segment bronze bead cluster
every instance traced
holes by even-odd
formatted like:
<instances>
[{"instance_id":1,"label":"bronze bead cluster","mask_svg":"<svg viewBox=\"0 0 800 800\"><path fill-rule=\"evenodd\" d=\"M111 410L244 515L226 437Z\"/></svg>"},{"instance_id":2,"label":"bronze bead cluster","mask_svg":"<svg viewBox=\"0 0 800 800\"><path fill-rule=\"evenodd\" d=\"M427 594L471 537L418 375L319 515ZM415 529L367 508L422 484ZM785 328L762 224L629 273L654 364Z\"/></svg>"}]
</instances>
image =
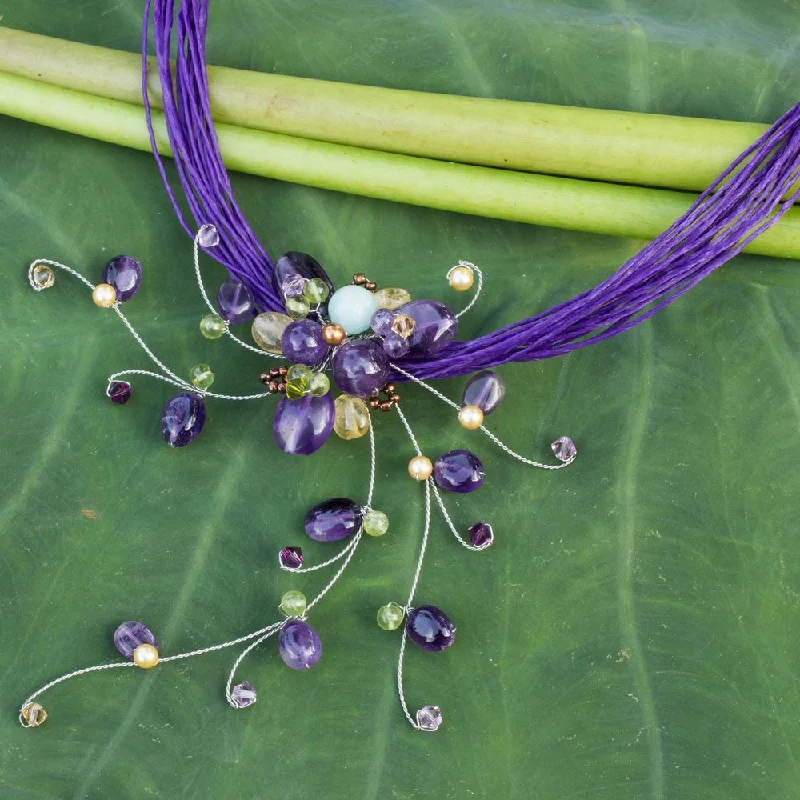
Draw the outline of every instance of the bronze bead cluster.
<instances>
[{"instance_id":1,"label":"bronze bead cluster","mask_svg":"<svg viewBox=\"0 0 800 800\"><path fill-rule=\"evenodd\" d=\"M259 378L260 382L268 387L269 393L274 394L285 393L286 389L286 378L288 367L282 366L277 368L271 368L268 373L262 373Z\"/></svg>"},{"instance_id":2,"label":"bronze bead cluster","mask_svg":"<svg viewBox=\"0 0 800 800\"><path fill-rule=\"evenodd\" d=\"M376 283L369 280L365 274L361 273L358 273L353 276L353 285L362 286L369 291L374 293L378 288Z\"/></svg>"},{"instance_id":3,"label":"bronze bead cluster","mask_svg":"<svg viewBox=\"0 0 800 800\"><path fill-rule=\"evenodd\" d=\"M370 408L374 410L379 410L383 412L389 412L394 405L398 404L401 398L400 394L396 392L394 384L388 383L381 389L379 393L368 398L367 402ZM385 399L380 399L382 394Z\"/></svg>"}]
</instances>

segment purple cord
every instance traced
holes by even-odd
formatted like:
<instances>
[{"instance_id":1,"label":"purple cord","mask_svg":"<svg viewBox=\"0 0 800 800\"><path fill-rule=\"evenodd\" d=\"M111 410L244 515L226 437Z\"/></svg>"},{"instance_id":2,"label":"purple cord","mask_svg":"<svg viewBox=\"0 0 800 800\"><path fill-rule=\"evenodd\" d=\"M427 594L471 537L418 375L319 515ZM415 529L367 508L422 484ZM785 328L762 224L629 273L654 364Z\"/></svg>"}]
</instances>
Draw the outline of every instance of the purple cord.
<instances>
[{"instance_id":1,"label":"purple cord","mask_svg":"<svg viewBox=\"0 0 800 800\"><path fill-rule=\"evenodd\" d=\"M675 300L780 219L800 194L800 188L789 195L800 174L800 104L789 110L708 187L686 213L600 285L539 314L473 340L455 342L434 357L398 361L399 365L421 379L455 377L505 363L540 360L560 355L626 331ZM272 262L237 205L219 149L210 110L205 57L208 0L178 0L177 29L177 56L174 75L170 55L173 34L175 0L146 0L142 43L144 104L153 150L164 185L181 223L190 236L194 235L169 184L155 141L147 89L147 44L152 3L157 62L167 128L182 188L197 226L211 222L220 232L220 245L209 253L234 277L248 285L262 310L283 311L283 303L272 287Z\"/></svg>"}]
</instances>

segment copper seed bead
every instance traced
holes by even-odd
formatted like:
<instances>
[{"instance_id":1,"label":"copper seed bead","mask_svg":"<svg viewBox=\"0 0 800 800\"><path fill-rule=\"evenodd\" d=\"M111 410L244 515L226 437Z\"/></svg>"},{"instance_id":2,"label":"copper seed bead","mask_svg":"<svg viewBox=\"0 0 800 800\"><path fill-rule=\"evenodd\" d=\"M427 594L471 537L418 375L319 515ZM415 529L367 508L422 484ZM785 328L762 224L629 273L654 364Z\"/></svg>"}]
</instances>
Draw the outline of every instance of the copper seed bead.
<instances>
[{"instance_id":1,"label":"copper seed bead","mask_svg":"<svg viewBox=\"0 0 800 800\"><path fill-rule=\"evenodd\" d=\"M278 388L279 384L278 382L273 380L274 381L269 381L268 388L271 393L278 393Z\"/></svg>"},{"instance_id":2,"label":"copper seed bead","mask_svg":"<svg viewBox=\"0 0 800 800\"><path fill-rule=\"evenodd\" d=\"M431 475L433 471L433 465L428 457L421 455L411 459L408 466L408 471L411 477L420 482L427 480Z\"/></svg>"},{"instance_id":3,"label":"copper seed bead","mask_svg":"<svg viewBox=\"0 0 800 800\"><path fill-rule=\"evenodd\" d=\"M478 406L472 405L465 405L458 411L458 419L461 425L466 429L471 430L475 430L479 428L483 425L484 417L484 413Z\"/></svg>"},{"instance_id":4,"label":"copper seed bead","mask_svg":"<svg viewBox=\"0 0 800 800\"><path fill-rule=\"evenodd\" d=\"M133 653L133 661L135 665L142 669L149 669L154 667L158 664L159 658L159 654L156 647L148 643L142 643L136 647Z\"/></svg>"},{"instance_id":5,"label":"copper seed bead","mask_svg":"<svg viewBox=\"0 0 800 800\"><path fill-rule=\"evenodd\" d=\"M259 381L263 384L268 384L271 378L271 374L266 373L262 373L259 377Z\"/></svg>"},{"instance_id":6,"label":"copper seed bead","mask_svg":"<svg viewBox=\"0 0 800 800\"><path fill-rule=\"evenodd\" d=\"M391 410L393 404L389 401L384 401L380 403L380 410L383 412L387 412Z\"/></svg>"},{"instance_id":7,"label":"copper seed bead","mask_svg":"<svg viewBox=\"0 0 800 800\"><path fill-rule=\"evenodd\" d=\"M367 281L366 275L362 273L358 273L353 276L353 285L364 285Z\"/></svg>"},{"instance_id":8,"label":"copper seed bead","mask_svg":"<svg viewBox=\"0 0 800 800\"><path fill-rule=\"evenodd\" d=\"M370 408L374 410L379 408L381 402L378 397L374 396L369 398L368 401Z\"/></svg>"},{"instance_id":9,"label":"copper seed bead","mask_svg":"<svg viewBox=\"0 0 800 800\"><path fill-rule=\"evenodd\" d=\"M288 372L288 368L287 366L283 366L279 368L278 369L278 375L283 376L285 376Z\"/></svg>"},{"instance_id":10,"label":"copper seed bead","mask_svg":"<svg viewBox=\"0 0 800 800\"><path fill-rule=\"evenodd\" d=\"M396 387L393 383L387 383L384 388L383 391L390 394L394 392Z\"/></svg>"},{"instance_id":11,"label":"copper seed bead","mask_svg":"<svg viewBox=\"0 0 800 800\"><path fill-rule=\"evenodd\" d=\"M400 394L396 392L391 392L388 396L389 400L395 403L399 402L401 398Z\"/></svg>"},{"instance_id":12,"label":"copper seed bead","mask_svg":"<svg viewBox=\"0 0 800 800\"><path fill-rule=\"evenodd\" d=\"M375 292L377 289L377 284L371 281L366 281L364 284L364 288L371 292Z\"/></svg>"},{"instance_id":13,"label":"copper seed bead","mask_svg":"<svg viewBox=\"0 0 800 800\"><path fill-rule=\"evenodd\" d=\"M449 284L455 291L466 291L470 289L474 282L474 274L472 269L463 265L459 265L450 270L448 277Z\"/></svg>"},{"instance_id":14,"label":"copper seed bead","mask_svg":"<svg viewBox=\"0 0 800 800\"><path fill-rule=\"evenodd\" d=\"M117 294L116 290L112 285L105 283L100 283L93 288L92 295L92 299L96 306L103 308L109 308L113 307L117 300Z\"/></svg>"},{"instance_id":15,"label":"copper seed bead","mask_svg":"<svg viewBox=\"0 0 800 800\"><path fill-rule=\"evenodd\" d=\"M337 346L343 343L346 336L345 330L341 325L334 323L330 323L323 326L321 334L324 342L330 346Z\"/></svg>"},{"instance_id":16,"label":"copper seed bead","mask_svg":"<svg viewBox=\"0 0 800 800\"><path fill-rule=\"evenodd\" d=\"M283 380L277 384L277 392L280 393L284 393L286 390L286 384Z\"/></svg>"}]
</instances>

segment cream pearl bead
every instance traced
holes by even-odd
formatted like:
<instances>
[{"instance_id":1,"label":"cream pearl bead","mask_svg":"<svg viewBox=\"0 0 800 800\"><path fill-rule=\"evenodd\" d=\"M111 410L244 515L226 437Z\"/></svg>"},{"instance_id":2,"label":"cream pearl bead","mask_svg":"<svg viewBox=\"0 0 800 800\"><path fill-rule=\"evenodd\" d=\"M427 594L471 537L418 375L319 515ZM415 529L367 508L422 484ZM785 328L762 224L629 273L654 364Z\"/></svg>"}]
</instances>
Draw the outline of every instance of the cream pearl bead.
<instances>
[{"instance_id":1,"label":"cream pearl bead","mask_svg":"<svg viewBox=\"0 0 800 800\"><path fill-rule=\"evenodd\" d=\"M433 471L433 465L430 459L422 454L411 459L408 466L408 471L411 477L420 482L427 480L431 475Z\"/></svg>"},{"instance_id":2,"label":"cream pearl bead","mask_svg":"<svg viewBox=\"0 0 800 800\"><path fill-rule=\"evenodd\" d=\"M463 427L468 430L475 430L481 427L484 421L484 414L481 408L474 405L465 405L458 411L458 420Z\"/></svg>"},{"instance_id":3,"label":"cream pearl bead","mask_svg":"<svg viewBox=\"0 0 800 800\"><path fill-rule=\"evenodd\" d=\"M474 280L474 274L472 269L464 265L460 265L451 269L448 275L448 280L451 287L457 291L467 291L473 286Z\"/></svg>"},{"instance_id":4,"label":"cream pearl bead","mask_svg":"<svg viewBox=\"0 0 800 800\"><path fill-rule=\"evenodd\" d=\"M133 653L133 661L135 665L142 669L149 669L154 667L158 664L159 658L159 653L156 647L148 643L142 643L136 647Z\"/></svg>"},{"instance_id":5,"label":"cream pearl bead","mask_svg":"<svg viewBox=\"0 0 800 800\"><path fill-rule=\"evenodd\" d=\"M105 283L100 283L93 288L92 295L92 300L98 307L107 308L113 307L117 300L117 294L116 290L112 285Z\"/></svg>"}]
</instances>

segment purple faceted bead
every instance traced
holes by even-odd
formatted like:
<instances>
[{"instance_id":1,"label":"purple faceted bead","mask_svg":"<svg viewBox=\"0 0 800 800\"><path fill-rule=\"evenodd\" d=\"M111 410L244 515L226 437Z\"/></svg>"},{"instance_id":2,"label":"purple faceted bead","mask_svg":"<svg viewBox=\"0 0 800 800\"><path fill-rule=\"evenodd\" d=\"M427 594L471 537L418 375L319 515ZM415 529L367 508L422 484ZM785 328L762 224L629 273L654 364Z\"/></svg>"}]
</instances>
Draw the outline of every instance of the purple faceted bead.
<instances>
[{"instance_id":1,"label":"purple faceted bead","mask_svg":"<svg viewBox=\"0 0 800 800\"><path fill-rule=\"evenodd\" d=\"M302 566L304 559L302 554L302 550L300 547L288 546L281 550L279 556L279 561L282 567L292 570L297 570Z\"/></svg>"},{"instance_id":2,"label":"purple faceted bead","mask_svg":"<svg viewBox=\"0 0 800 800\"><path fill-rule=\"evenodd\" d=\"M420 730L434 732L442 725L443 717L441 710L438 706L427 705L417 711L416 716L417 725Z\"/></svg>"},{"instance_id":3,"label":"purple faceted bead","mask_svg":"<svg viewBox=\"0 0 800 800\"><path fill-rule=\"evenodd\" d=\"M474 548L483 549L491 545L494 540L493 530L491 525L483 522L478 522L468 528L469 538L470 543Z\"/></svg>"},{"instance_id":4,"label":"purple faceted bead","mask_svg":"<svg viewBox=\"0 0 800 800\"><path fill-rule=\"evenodd\" d=\"M115 381L108 386L107 395L113 403L122 405L126 404L131 397L132 393L130 383L123 381Z\"/></svg>"},{"instance_id":5,"label":"purple faceted bead","mask_svg":"<svg viewBox=\"0 0 800 800\"><path fill-rule=\"evenodd\" d=\"M435 482L440 489L460 493L467 493L477 490L482 485L484 478L483 465L476 455L466 450L453 450L442 455L435 461L433 477Z\"/></svg>"},{"instance_id":6,"label":"purple faceted bead","mask_svg":"<svg viewBox=\"0 0 800 800\"><path fill-rule=\"evenodd\" d=\"M311 366L317 365L325 359L329 352L329 347L322 338L322 326L316 321L309 319L302 319L290 323L284 330L281 341L283 356L292 363L299 363Z\"/></svg>"},{"instance_id":7,"label":"purple faceted bead","mask_svg":"<svg viewBox=\"0 0 800 800\"><path fill-rule=\"evenodd\" d=\"M162 412L161 428L162 436L167 444L173 447L181 447L190 444L202 431L206 417L206 410L205 405L201 397L192 393L185 392L174 395L166 404Z\"/></svg>"},{"instance_id":8,"label":"purple faceted bead","mask_svg":"<svg viewBox=\"0 0 800 800\"><path fill-rule=\"evenodd\" d=\"M256 312L254 299L249 289L242 283L234 279L229 279L220 285L217 296L217 305L221 318L232 324L242 324L250 321Z\"/></svg>"},{"instance_id":9,"label":"purple faceted bead","mask_svg":"<svg viewBox=\"0 0 800 800\"><path fill-rule=\"evenodd\" d=\"M391 331L391 327L394 320L394 313L391 309L379 308L373 315L371 319L370 326L375 333L384 336L388 335Z\"/></svg>"},{"instance_id":10,"label":"purple faceted bead","mask_svg":"<svg viewBox=\"0 0 800 800\"><path fill-rule=\"evenodd\" d=\"M132 621L128 621L120 624L114 633L113 638L114 644L117 650L126 658L131 659L134 651L138 646L145 643L157 647L157 642L156 638L148 628L140 622Z\"/></svg>"},{"instance_id":11,"label":"purple faceted bead","mask_svg":"<svg viewBox=\"0 0 800 800\"><path fill-rule=\"evenodd\" d=\"M456 317L450 309L443 304L433 300L420 299L408 303L395 310L395 314L405 314L412 318L415 323L414 329L409 339L411 347L409 353L411 357L434 355L451 343L457 334L458 324Z\"/></svg>"},{"instance_id":12,"label":"purple faceted bead","mask_svg":"<svg viewBox=\"0 0 800 800\"><path fill-rule=\"evenodd\" d=\"M505 395L505 385L502 379L495 372L488 370L482 370L471 377L465 387L462 397L462 405L473 405L479 407L485 415L491 414L501 403Z\"/></svg>"},{"instance_id":13,"label":"purple faceted bead","mask_svg":"<svg viewBox=\"0 0 800 800\"><path fill-rule=\"evenodd\" d=\"M325 271L317 261L309 255L298 252L287 252L276 262L273 277L273 285L276 293L284 299L295 296L299 287L301 293L303 284L308 280L315 278L323 280L332 296L334 289L333 284ZM326 315L328 303L326 301L318 306L321 313Z\"/></svg>"},{"instance_id":14,"label":"purple faceted bead","mask_svg":"<svg viewBox=\"0 0 800 800\"><path fill-rule=\"evenodd\" d=\"M231 691L231 700L236 708L244 708L254 705L257 699L257 695L256 691L250 683L245 681L234 686Z\"/></svg>"},{"instance_id":15,"label":"purple faceted bead","mask_svg":"<svg viewBox=\"0 0 800 800\"><path fill-rule=\"evenodd\" d=\"M411 346L409 338L405 338L393 332L391 332L383 338L382 344L384 351L390 359L394 359L401 358L409 353Z\"/></svg>"},{"instance_id":16,"label":"purple faceted bead","mask_svg":"<svg viewBox=\"0 0 800 800\"><path fill-rule=\"evenodd\" d=\"M322 654L322 646L319 637L314 629L306 621L299 619L290 619L281 628L278 639L279 652L286 665L295 670L311 669L316 665Z\"/></svg>"},{"instance_id":17,"label":"purple faceted bead","mask_svg":"<svg viewBox=\"0 0 800 800\"><path fill-rule=\"evenodd\" d=\"M317 451L327 440L333 428L334 418L334 404L332 394L328 393L321 397L308 395L292 401L283 396L276 407L273 425L273 432L275 443L281 451L288 454L309 455Z\"/></svg>"},{"instance_id":18,"label":"purple faceted bead","mask_svg":"<svg viewBox=\"0 0 800 800\"><path fill-rule=\"evenodd\" d=\"M118 301L124 302L132 298L138 290L142 280L142 271L140 263L135 259L126 255L120 255L110 260L105 266L102 273L102 282L112 285L116 289Z\"/></svg>"},{"instance_id":19,"label":"purple faceted bead","mask_svg":"<svg viewBox=\"0 0 800 800\"><path fill-rule=\"evenodd\" d=\"M575 444L569 437L563 436L558 439L551 444L551 448L555 456L559 461L564 462L570 461L576 457L577 452Z\"/></svg>"},{"instance_id":20,"label":"purple faceted bead","mask_svg":"<svg viewBox=\"0 0 800 800\"><path fill-rule=\"evenodd\" d=\"M355 501L345 498L334 498L319 504L310 510L306 516L304 524L306 533L311 539L322 542L330 542L344 539L358 531L361 527L363 520L363 513L361 508Z\"/></svg>"},{"instance_id":21,"label":"purple faceted bead","mask_svg":"<svg viewBox=\"0 0 800 800\"><path fill-rule=\"evenodd\" d=\"M435 606L426 605L411 609L406 624L406 632L410 640L423 650L438 652L446 649L452 645L455 640L456 627L445 613Z\"/></svg>"},{"instance_id":22,"label":"purple faceted bead","mask_svg":"<svg viewBox=\"0 0 800 800\"><path fill-rule=\"evenodd\" d=\"M379 391L386 383L390 373L389 360L380 343L369 339L356 339L345 343L337 351L333 359L333 373L336 383L343 392L360 397L368 397Z\"/></svg>"}]
</instances>

